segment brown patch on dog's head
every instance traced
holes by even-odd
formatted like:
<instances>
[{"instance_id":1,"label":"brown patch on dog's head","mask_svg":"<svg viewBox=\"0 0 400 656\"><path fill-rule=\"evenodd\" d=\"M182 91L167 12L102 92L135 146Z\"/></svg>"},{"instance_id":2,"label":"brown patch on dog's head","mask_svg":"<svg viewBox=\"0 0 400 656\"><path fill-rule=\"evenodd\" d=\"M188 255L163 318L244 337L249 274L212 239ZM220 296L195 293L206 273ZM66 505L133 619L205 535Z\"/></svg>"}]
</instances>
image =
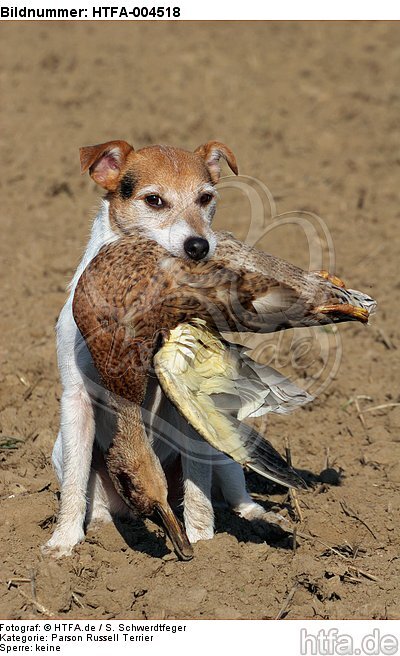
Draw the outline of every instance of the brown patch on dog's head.
<instances>
[{"instance_id":1,"label":"brown patch on dog's head","mask_svg":"<svg viewBox=\"0 0 400 656\"><path fill-rule=\"evenodd\" d=\"M205 162L194 153L182 149L164 145L155 145L142 148L135 152L130 161L133 171L141 186L154 184L173 189L186 189L192 186L196 187L202 182L211 182L211 177Z\"/></svg>"},{"instance_id":2,"label":"brown patch on dog's head","mask_svg":"<svg viewBox=\"0 0 400 656\"><path fill-rule=\"evenodd\" d=\"M236 174L237 167L234 155L226 145L214 141L197 148L194 152L163 145L148 146L136 151L125 141L113 141L103 144L81 148L81 172L89 170L91 177L108 192L110 222L114 231L128 236L138 230L156 241L174 255L192 257L184 247L188 239L199 238L209 241L209 255L214 252L216 241L210 225L215 212L216 198L215 184L220 174L219 160L222 156Z\"/></svg>"},{"instance_id":3,"label":"brown patch on dog's head","mask_svg":"<svg viewBox=\"0 0 400 656\"><path fill-rule=\"evenodd\" d=\"M228 164L231 170L238 176L238 168L236 159L234 154L229 147L222 143L217 141L211 141L198 147L194 152L200 156L205 163L214 184L219 181L221 170L219 162L222 156Z\"/></svg>"},{"instance_id":4,"label":"brown patch on dog's head","mask_svg":"<svg viewBox=\"0 0 400 656\"><path fill-rule=\"evenodd\" d=\"M88 169L93 180L108 191L113 191L117 188L121 172L127 157L133 151L133 147L125 141L119 141L117 140L91 146L87 146L80 148L81 174L85 173Z\"/></svg>"}]
</instances>

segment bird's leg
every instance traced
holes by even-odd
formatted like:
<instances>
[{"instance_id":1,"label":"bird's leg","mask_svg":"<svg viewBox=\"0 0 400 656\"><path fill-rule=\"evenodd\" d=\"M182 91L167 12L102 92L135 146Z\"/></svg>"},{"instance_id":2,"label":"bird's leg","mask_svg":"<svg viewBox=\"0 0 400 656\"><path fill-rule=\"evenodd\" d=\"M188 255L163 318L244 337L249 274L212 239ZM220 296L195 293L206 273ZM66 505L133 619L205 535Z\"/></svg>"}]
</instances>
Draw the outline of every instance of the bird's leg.
<instances>
[{"instance_id":1,"label":"bird's leg","mask_svg":"<svg viewBox=\"0 0 400 656\"><path fill-rule=\"evenodd\" d=\"M342 279L332 274L325 270L320 270L318 271L312 271L311 273L318 275L326 280L327 280L338 287L345 288L346 288L346 286Z\"/></svg>"},{"instance_id":2,"label":"bird's leg","mask_svg":"<svg viewBox=\"0 0 400 656\"><path fill-rule=\"evenodd\" d=\"M328 303L321 305L314 308L312 313L316 315L321 314L327 314L334 318L335 316L342 317L350 317L363 323L368 323L369 317L369 311L365 308L358 307L347 303Z\"/></svg>"}]
</instances>

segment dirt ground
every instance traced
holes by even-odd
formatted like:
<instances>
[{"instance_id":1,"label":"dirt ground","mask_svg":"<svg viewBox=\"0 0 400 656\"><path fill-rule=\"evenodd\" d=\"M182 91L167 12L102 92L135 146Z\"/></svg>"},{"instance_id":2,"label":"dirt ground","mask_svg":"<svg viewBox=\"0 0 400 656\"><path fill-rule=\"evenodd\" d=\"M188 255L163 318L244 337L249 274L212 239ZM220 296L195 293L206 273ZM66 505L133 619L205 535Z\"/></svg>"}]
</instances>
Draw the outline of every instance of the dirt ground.
<instances>
[{"instance_id":1,"label":"dirt ground","mask_svg":"<svg viewBox=\"0 0 400 656\"><path fill-rule=\"evenodd\" d=\"M1 25L1 170L0 463L1 545L0 616L4 618L43 618L38 602L56 616L72 618L399 618L400 548L398 521L400 506L399 308L400 131L400 44L398 23L21 23ZM303 520L297 530L315 538L298 538L295 551L290 537L277 539L217 507L215 539L197 544L193 562L179 563L164 542L162 531L149 521L92 529L72 557L55 562L41 556L40 547L49 537L58 507L58 487L51 465L51 450L58 429L60 389L56 364L54 325L66 296L65 289L83 250L100 195L90 179L79 175L78 146L121 138L137 146L161 142L192 149L211 138L226 142L237 155L241 173L264 181L274 197L278 212L310 211L324 218L336 250L336 271L351 287L368 292L379 301L379 310L371 327L343 324L336 333L320 334L341 357L336 374L329 365L323 375L329 383L312 405L287 418L271 417L268 437L282 453L288 436L295 466L318 475L328 462L342 473L340 486L319 483L299 495ZM308 244L296 225L270 231L260 246L301 266L308 267ZM249 206L239 191L223 189L216 224L244 238L249 230ZM291 516L285 490L249 475L249 486L257 499ZM308 382L317 362L300 353L293 372ZM289 372L287 342L281 343L282 369Z\"/></svg>"}]
</instances>

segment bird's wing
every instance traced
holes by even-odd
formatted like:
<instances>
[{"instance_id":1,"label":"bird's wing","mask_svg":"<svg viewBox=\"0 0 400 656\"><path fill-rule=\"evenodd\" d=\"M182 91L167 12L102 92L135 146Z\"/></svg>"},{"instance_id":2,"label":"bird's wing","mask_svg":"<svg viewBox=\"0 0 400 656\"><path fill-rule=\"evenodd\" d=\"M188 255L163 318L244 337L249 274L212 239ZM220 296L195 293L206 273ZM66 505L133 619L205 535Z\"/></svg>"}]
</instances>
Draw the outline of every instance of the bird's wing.
<instances>
[{"instance_id":1,"label":"bird's wing","mask_svg":"<svg viewBox=\"0 0 400 656\"><path fill-rule=\"evenodd\" d=\"M240 420L270 412L289 412L297 405L308 402L312 397L269 367L263 367L252 362L241 347L229 344L207 328L204 321L196 320L190 323L181 324L170 332L169 338L154 356L155 370L163 390L185 418L205 440L215 448L264 476L288 487L303 487L303 481L264 437Z\"/></svg>"}]
</instances>

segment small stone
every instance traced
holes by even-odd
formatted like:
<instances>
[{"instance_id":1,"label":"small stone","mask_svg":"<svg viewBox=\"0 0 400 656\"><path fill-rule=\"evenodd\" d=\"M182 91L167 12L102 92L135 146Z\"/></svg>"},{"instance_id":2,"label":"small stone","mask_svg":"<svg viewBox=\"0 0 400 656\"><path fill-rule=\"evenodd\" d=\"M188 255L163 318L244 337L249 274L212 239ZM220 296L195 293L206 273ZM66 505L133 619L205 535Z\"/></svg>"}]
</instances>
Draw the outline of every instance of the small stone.
<instances>
[{"instance_id":1,"label":"small stone","mask_svg":"<svg viewBox=\"0 0 400 656\"><path fill-rule=\"evenodd\" d=\"M165 566L164 568L164 572L165 576L169 576L173 574L176 570L175 565L172 563L168 562Z\"/></svg>"},{"instance_id":2,"label":"small stone","mask_svg":"<svg viewBox=\"0 0 400 656\"><path fill-rule=\"evenodd\" d=\"M147 589L146 589L142 588L144 589L139 589L135 590L133 594L135 599L139 598L143 596L147 593Z\"/></svg>"},{"instance_id":3,"label":"small stone","mask_svg":"<svg viewBox=\"0 0 400 656\"><path fill-rule=\"evenodd\" d=\"M176 561L177 559L176 555L174 553L170 552L168 553L162 557L162 560L165 562L172 561Z\"/></svg>"},{"instance_id":4,"label":"small stone","mask_svg":"<svg viewBox=\"0 0 400 656\"><path fill-rule=\"evenodd\" d=\"M51 610L56 613L69 611L71 604L72 594L69 573L62 562L46 561L40 563L36 571L36 585L37 595L41 602Z\"/></svg>"},{"instance_id":5,"label":"small stone","mask_svg":"<svg viewBox=\"0 0 400 656\"><path fill-rule=\"evenodd\" d=\"M388 480L392 482L393 483L400 484L400 462L395 462L395 463L388 467L386 472Z\"/></svg>"}]
</instances>

